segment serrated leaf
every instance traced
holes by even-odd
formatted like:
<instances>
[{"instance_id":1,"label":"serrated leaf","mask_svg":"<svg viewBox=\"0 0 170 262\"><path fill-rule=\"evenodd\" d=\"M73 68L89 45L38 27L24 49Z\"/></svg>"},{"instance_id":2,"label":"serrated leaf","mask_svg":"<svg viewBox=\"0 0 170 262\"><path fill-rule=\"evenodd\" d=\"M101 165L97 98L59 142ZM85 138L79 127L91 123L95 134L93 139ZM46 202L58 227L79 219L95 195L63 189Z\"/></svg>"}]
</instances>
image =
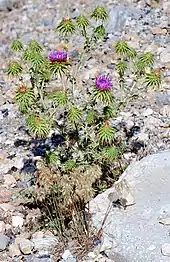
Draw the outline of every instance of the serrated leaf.
<instances>
[{"instance_id":1,"label":"serrated leaf","mask_svg":"<svg viewBox=\"0 0 170 262\"><path fill-rule=\"evenodd\" d=\"M109 105L113 103L114 102L114 98L112 94L109 90L97 90L95 89L93 93L94 99L97 100L101 101L103 104Z\"/></svg>"},{"instance_id":2,"label":"serrated leaf","mask_svg":"<svg viewBox=\"0 0 170 262\"><path fill-rule=\"evenodd\" d=\"M103 160L111 162L115 160L118 156L119 155L119 151L117 147L113 146L111 146L109 147L103 148L102 152L101 150L101 155Z\"/></svg>"},{"instance_id":3,"label":"serrated leaf","mask_svg":"<svg viewBox=\"0 0 170 262\"><path fill-rule=\"evenodd\" d=\"M26 113L29 107L34 103L35 99L33 90L30 88L29 88L23 86L22 88L22 86L17 89L15 97L16 101L19 106L19 108L22 113ZM24 92L20 90L25 90Z\"/></svg>"},{"instance_id":4,"label":"serrated leaf","mask_svg":"<svg viewBox=\"0 0 170 262\"><path fill-rule=\"evenodd\" d=\"M54 100L57 106L59 105L63 105L63 106L67 105L68 99L66 92L58 92L56 93L50 93L48 96L48 98L53 100L53 102Z\"/></svg>"},{"instance_id":5,"label":"serrated leaf","mask_svg":"<svg viewBox=\"0 0 170 262\"><path fill-rule=\"evenodd\" d=\"M69 121L75 124L80 123L81 118L81 114L82 114L81 110L73 106L71 106L68 113L68 117Z\"/></svg>"},{"instance_id":6,"label":"serrated leaf","mask_svg":"<svg viewBox=\"0 0 170 262\"><path fill-rule=\"evenodd\" d=\"M91 19L92 18L96 20L100 20L104 21L108 19L108 14L105 8L103 7L98 6L98 8L97 6L91 15Z\"/></svg>"},{"instance_id":7,"label":"serrated leaf","mask_svg":"<svg viewBox=\"0 0 170 262\"><path fill-rule=\"evenodd\" d=\"M59 62L49 62L48 67L51 72L52 75L57 75L61 76L62 74L66 74L66 73L68 70L68 65L67 63Z\"/></svg>"},{"instance_id":8,"label":"serrated leaf","mask_svg":"<svg viewBox=\"0 0 170 262\"><path fill-rule=\"evenodd\" d=\"M79 28L82 29L87 28L85 27L89 26L89 22L87 18L85 18L87 17L83 15L79 15L76 20L76 22Z\"/></svg>"},{"instance_id":9,"label":"serrated leaf","mask_svg":"<svg viewBox=\"0 0 170 262\"><path fill-rule=\"evenodd\" d=\"M95 121L97 117L97 112L94 110L89 110L87 113L86 118L86 122L89 124L93 124Z\"/></svg>"},{"instance_id":10,"label":"serrated leaf","mask_svg":"<svg viewBox=\"0 0 170 262\"><path fill-rule=\"evenodd\" d=\"M104 124L99 128L98 132L97 136L98 135L99 140L101 144L110 144L113 140L115 135L115 131L114 130L111 126L106 123Z\"/></svg>"},{"instance_id":11,"label":"serrated leaf","mask_svg":"<svg viewBox=\"0 0 170 262\"><path fill-rule=\"evenodd\" d=\"M23 44L18 40L14 40L11 45L11 50L17 52L24 50L23 49Z\"/></svg>"},{"instance_id":12,"label":"serrated leaf","mask_svg":"<svg viewBox=\"0 0 170 262\"><path fill-rule=\"evenodd\" d=\"M72 20L68 18L69 19L65 18L67 19L63 19L59 24L56 29L58 31L59 31L60 34L64 36L72 35L76 30L76 26L75 25L72 21Z\"/></svg>"},{"instance_id":13,"label":"serrated leaf","mask_svg":"<svg viewBox=\"0 0 170 262\"><path fill-rule=\"evenodd\" d=\"M14 62L9 63L7 71L7 75L10 76L19 76L20 75L22 71L22 66L16 61L12 61Z\"/></svg>"},{"instance_id":14,"label":"serrated leaf","mask_svg":"<svg viewBox=\"0 0 170 262\"><path fill-rule=\"evenodd\" d=\"M30 115L27 119L27 121L26 121L30 131L34 136L41 137L45 137L49 134L51 127L51 123L48 119L40 117L37 116L33 114L34 115Z\"/></svg>"},{"instance_id":15,"label":"serrated leaf","mask_svg":"<svg viewBox=\"0 0 170 262\"><path fill-rule=\"evenodd\" d=\"M144 81L147 87L158 87L160 86L162 81L160 76L154 73L149 73L151 74L146 74L146 76Z\"/></svg>"},{"instance_id":16,"label":"serrated leaf","mask_svg":"<svg viewBox=\"0 0 170 262\"><path fill-rule=\"evenodd\" d=\"M125 61L121 61L117 64L116 69L121 76L123 76L128 67L127 63Z\"/></svg>"}]
</instances>

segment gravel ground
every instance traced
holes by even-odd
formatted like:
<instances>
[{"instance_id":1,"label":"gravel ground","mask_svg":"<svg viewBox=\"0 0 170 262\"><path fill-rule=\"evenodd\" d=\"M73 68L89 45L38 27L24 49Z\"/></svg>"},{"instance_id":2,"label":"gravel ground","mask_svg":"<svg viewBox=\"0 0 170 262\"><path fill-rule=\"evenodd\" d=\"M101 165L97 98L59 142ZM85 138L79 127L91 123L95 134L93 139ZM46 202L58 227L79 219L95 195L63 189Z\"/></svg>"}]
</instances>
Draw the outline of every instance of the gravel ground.
<instances>
[{"instance_id":1,"label":"gravel ground","mask_svg":"<svg viewBox=\"0 0 170 262\"><path fill-rule=\"evenodd\" d=\"M92 82L97 73L101 72L109 74L113 81L115 90L115 96L119 94L118 85L114 68L114 52L112 46L114 42L122 37L138 51L150 51L155 55L156 63L156 67L164 67L163 75L164 79L161 90L144 92L137 100L130 103L117 118L113 120L112 124L119 126L123 123L126 130L126 140L132 150L124 155L127 163L137 160L144 156L160 150L169 149L170 143L170 89L170 50L169 46L170 42L170 25L169 21L170 9L170 2L165 0L160 2L149 0L133 1L91 0L63 1L56 0L16 1L12 0L6 1L0 0L0 39L1 43L0 48L0 62L1 66L0 75L0 162L0 204L8 204L14 186L21 187L29 186L32 177L32 173L36 168L34 163L35 155L30 150L34 145L27 132L24 121L13 102L15 87L15 83L7 78L4 73L11 56L9 47L12 40L19 38L25 45L32 39L36 40L46 47L47 53L57 47L61 43L53 27L64 17L68 15L75 19L78 14L83 12L86 14L99 4L107 7L110 13L110 17L106 26L108 35L108 41L102 45L99 45L99 50L94 52L80 73L82 79L85 79L87 85ZM0 253L0 261L53 261L51 260L35 260L31 257L26 260L22 260L21 252L17 250L19 259L14 260L9 251ZM70 50L74 51L82 47L80 46L81 39L77 34L70 42ZM27 174L18 178L15 171L23 169ZM17 211L14 208L14 215L21 216L22 208ZM6 211L0 206L5 214L12 208L8 206ZM120 130L120 132L125 138L125 133ZM10 221L6 227L10 229Z\"/></svg>"}]
</instances>

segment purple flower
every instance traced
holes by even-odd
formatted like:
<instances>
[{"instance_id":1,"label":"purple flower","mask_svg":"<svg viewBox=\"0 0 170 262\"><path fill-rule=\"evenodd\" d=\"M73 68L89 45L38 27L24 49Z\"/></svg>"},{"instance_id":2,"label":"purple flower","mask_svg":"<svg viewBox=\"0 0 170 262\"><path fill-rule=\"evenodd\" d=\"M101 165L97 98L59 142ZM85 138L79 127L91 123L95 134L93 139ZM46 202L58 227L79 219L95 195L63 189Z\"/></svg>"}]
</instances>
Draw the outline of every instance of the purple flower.
<instances>
[{"instance_id":1,"label":"purple flower","mask_svg":"<svg viewBox=\"0 0 170 262\"><path fill-rule=\"evenodd\" d=\"M105 75L100 75L96 77L96 88L99 90L103 91L110 90L112 87L112 83L109 77Z\"/></svg>"},{"instance_id":2,"label":"purple flower","mask_svg":"<svg viewBox=\"0 0 170 262\"><path fill-rule=\"evenodd\" d=\"M66 62L67 61L67 57L68 57L67 53L63 51L53 51L55 52L51 52L49 55L49 57L48 57L51 62Z\"/></svg>"}]
</instances>

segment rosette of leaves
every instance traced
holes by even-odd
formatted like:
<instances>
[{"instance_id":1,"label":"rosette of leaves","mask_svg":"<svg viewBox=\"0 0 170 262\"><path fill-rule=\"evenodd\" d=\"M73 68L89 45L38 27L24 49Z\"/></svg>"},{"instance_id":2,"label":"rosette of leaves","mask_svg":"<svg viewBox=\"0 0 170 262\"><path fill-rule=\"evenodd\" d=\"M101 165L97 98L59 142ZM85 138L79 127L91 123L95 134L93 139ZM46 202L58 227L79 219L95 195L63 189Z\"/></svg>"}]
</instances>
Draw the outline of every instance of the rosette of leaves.
<instances>
[{"instance_id":1,"label":"rosette of leaves","mask_svg":"<svg viewBox=\"0 0 170 262\"><path fill-rule=\"evenodd\" d=\"M106 105L110 105L114 102L114 98L112 94L109 90L96 90L96 88L93 92L93 96L94 100L99 100L101 102Z\"/></svg>"},{"instance_id":2,"label":"rosette of leaves","mask_svg":"<svg viewBox=\"0 0 170 262\"><path fill-rule=\"evenodd\" d=\"M102 38L104 38L105 34L105 29L103 25L99 25L101 26L98 26L94 29L92 37L95 41L95 42Z\"/></svg>"},{"instance_id":3,"label":"rosette of leaves","mask_svg":"<svg viewBox=\"0 0 170 262\"><path fill-rule=\"evenodd\" d=\"M81 124L81 119L82 113L80 109L74 106L72 106L69 108L68 115L68 121L74 126L78 124Z\"/></svg>"},{"instance_id":4,"label":"rosette of leaves","mask_svg":"<svg viewBox=\"0 0 170 262\"><path fill-rule=\"evenodd\" d=\"M109 125L108 122L106 122L100 126L98 131L97 134L99 140L102 145L107 144L111 144L113 141L115 136L115 132L114 128Z\"/></svg>"},{"instance_id":5,"label":"rosette of leaves","mask_svg":"<svg viewBox=\"0 0 170 262\"><path fill-rule=\"evenodd\" d=\"M54 93L50 93L48 96L48 98L55 102L56 105L58 106L62 105L60 106L66 106L68 101L68 97L66 92L56 92Z\"/></svg>"},{"instance_id":6,"label":"rosette of leaves","mask_svg":"<svg viewBox=\"0 0 170 262\"><path fill-rule=\"evenodd\" d=\"M104 120L108 120L116 115L116 109L113 105L111 106L105 106L103 109L103 116Z\"/></svg>"},{"instance_id":7,"label":"rosette of leaves","mask_svg":"<svg viewBox=\"0 0 170 262\"><path fill-rule=\"evenodd\" d=\"M17 103L19 106L19 108L22 113L26 113L32 104L34 103L35 99L34 93L32 89L25 86L20 86L17 90L16 92L15 99Z\"/></svg>"},{"instance_id":8,"label":"rosette of leaves","mask_svg":"<svg viewBox=\"0 0 170 262\"><path fill-rule=\"evenodd\" d=\"M86 37L87 37L87 34L86 29L89 25L89 22L86 16L82 15L79 15L76 20L77 25L78 27L81 31L83 36Z\"/></svg>"},{"instance_id":9,"label":"rosette of leaves","mask_svg":"<svg viewBox=\"0 0 170 262\"><path fill-rule=\"evenodd\" d=\"M46 163L49 164L56 165L60 165L61 161L60 160L59 152L58 151L54 151L52 152L47 152L46 157Z\"/></svg>"},{"instance_id":10,"label":"rosette of leaves","mask_svg":"<svg viewBox=\"0 0 170 262\"><path fill-rule=\"evenodd\" d=\"M154 59L153 54L150 53L150 52L146 52L148 53L145 53L139 56L138 61L137 59L136 65L137 73L140 74L144 74L147 68L149 67L153 68L152 67L154 63Z\"/></svg>"},{"instance_id":11,"label":"rosette of leaves","mask_svg":"<svg viewBox=\"0 0 170 262\"><path fill-rule=\"evenodd\" d=\"M8 66L7 73L8 76L16 77L14 76L18 77L21 73L22 71L22 66L16 61L12 61L14 62L10 62Z\"/></svg>"},{"instance_id":12,"label":"rosette of leaves","mask_svg":"<svg viewBox=\"0 0 170 262\"><path fill-rule=\"evenodd\" d=\"M146 74L144 81L147 87L152 87L150 88L159 87L161 84L162 80L160 75L155 73L156 72L154 72Z\"/></svg>"},{"instance_id":13,"label":"rosette of leaves","mask_svg":"<svg viewBox=\"0 0 170 262\"><path fill-rule=\"evenodd\" d=\"M40 117L34 114L33 114L28 117L26 123L27 121L27 125L30 131L34 136L39 137L46 137L49 133L51 129L51 121L50 123L49 119Z\"/></svg>"},{"instance_id":14,"label":"rosette of leaves","mask_svg":"<svg viewBox=\"0 0 170 262\"><path fill-rule=\"evenodd\" d=\"M17 52L23 51L23 44L18 40L14 40L11 45L11 50Z\"/></svg>"},{"instance_id":15,"label":"rosette of leaves","mask_svg":"<svg viewBox=\"0 0 170 262\"><path fill-rule=\"evenodd\" d=\"M89 124L94 124L98 117L98 114L96 110L91 109L91 110L88 111L85 120L86 118L86 122Z\"/></svg>"},{"instance_id":16,"label":"rosette of leaves","mask_svg":"<svg viewBox=\"0 0 170 262\"><path fill-rule=\"evenodd\" d=\"M68 67L70 64L66 62L48 62L48 68L50 71L52 75L59 75L60 77L68 71Z\"/></svg>"},{"instance_id":17,"label":"rosette of leaves","mask_svg":"<svg viewBox=\"0 0 170 262\"><path fill-rule=\"evenodd\" d=\"M115 45L115 50L117 54L121 57L130 58L128 59L133 59L136 55L137 54L134 48L130 47L125 41L119 40L121 41L117 41Z\"/></svg>"},{"instance_id":18,"label":"rosette of leaves","mask_svg":"<svg viewBox=\"0 0 170 262\"><path fill-rule=\"evenodd\" d=\"M98 6L98 7L95 8L91 15L91 18L95 19L97 21L99 20L104 21L108 19L108 15L107 10L103 7Z\"/></svg>"},{"instance_id":19,"label":"rosette of leaves","mask_svg":"<svg viewBox=\"0 0 170 262\"><path fill-rule=\"evenodd\" d=\"M76 25L73 23L72 19L68 18L64 18L59 24L56 28L56 29L59 33L60 35L65 36L69 36L75 33L76 29Z\"/></svg>"},{"instance_id":20,"label":"rosette of leaves","mask_svg":"<svg viewBox=\"0 0 170 262\"><path fill-rule=\"evenodd\" d=\"M102 159L102 161L108 162L112 162L117 159L120 153L118 148L114 146L110 146L108 147L104 147L101 152L100 154Z\"/></svg>"}]
</instances>

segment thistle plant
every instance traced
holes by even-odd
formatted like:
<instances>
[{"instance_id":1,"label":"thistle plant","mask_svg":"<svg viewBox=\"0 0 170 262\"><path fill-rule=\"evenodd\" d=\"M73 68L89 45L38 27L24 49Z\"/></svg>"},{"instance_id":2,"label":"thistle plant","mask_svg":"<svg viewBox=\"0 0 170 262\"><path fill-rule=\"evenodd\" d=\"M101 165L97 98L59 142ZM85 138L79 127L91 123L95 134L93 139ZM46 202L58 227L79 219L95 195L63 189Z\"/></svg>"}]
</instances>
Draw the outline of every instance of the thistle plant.
<instances>
[{"instance_id":1,"label":"thistle plant","mask_svg":"<svg viewBox=\"0 0 170 262\"><path fill-rule=\"evenodd\" d=\"M41 45L33 39L26 47L18 40L14 40L10 48L14 52L17 59L9 62L9 66L7 70L7 75L14 78L17 82L15 97L15 101L18 105L20 111L25 117L30 136L35 138L52 139L51 132L55 132L62 138L62 142L57 143L55 147L48 147L43 158L37 175L36 190L36 200L41 206L48 202L47 207L50 223L53 220L60 233L64 233L66 221L75 221L75 214L77 219L78 212L83 211L87 203L95 193L95 186L105 174L105 169L113 182L113 170L115 167L121 168L122 148L122 142L118 135L118 130L111 125L111 119L117 115L120 108L121 101L114 97L114 87L110 76L102 73L98 74L91 85L84 89L82 98L78 92L77 75L73 73L73 67L72 62L66 49L62 50L53 50L47 54ZM161 83L161 77L154 70L154 60L152 54L146 53L138 55L136 51L125 42L121 40L115 44L115 50L118 59L116 69L119 76L120 89L129 92L126 87L126 80L130 69L132 71L133 79L135 84L140 78L144 81L145 88L153 87L159 87ZM65 41L68 41L70 37L79 32L84 38L84 50L82 55L90 53L99 41L103 40L105 33L105 29L104 24L108 17L107 11L102 7L97 7L88 17L81 15L74 21L69 18L65 18L57 25L56 30ZM50 90L51 81L55 81L57 79L59 83L55 90ZM91 20L96 21L96 26L92 26ZM75 67L79 68L81 61L78 61ZM25 81L25 76L29 76L29 80Z\"/></svg>"},{"instance_id":2,"label":"thistle plant","mask_svg":"<svg viewBox=\"0 0 170 262\"><path fill-rule=\"evenodd\" d=\"M131 92L134 91L135 87L136 87L138 82L141 83L141 82L145 84L145 87L159 88L162 82L161 75L157 75L155 74L154 65L154 55L148 52L141 54L138 55L135 49L129 46L125 41L121 40L115 44L115 53L117 54L118 58L118 62L116 66L116 69L119 75L119 80L120 88L127 92ZM129 73L129 71L132 76L133 80L133 83L129 91L126 85L126 80L128 77ZM135 92L137 91L136 89Z\"/></svg>"}]
</instances>

